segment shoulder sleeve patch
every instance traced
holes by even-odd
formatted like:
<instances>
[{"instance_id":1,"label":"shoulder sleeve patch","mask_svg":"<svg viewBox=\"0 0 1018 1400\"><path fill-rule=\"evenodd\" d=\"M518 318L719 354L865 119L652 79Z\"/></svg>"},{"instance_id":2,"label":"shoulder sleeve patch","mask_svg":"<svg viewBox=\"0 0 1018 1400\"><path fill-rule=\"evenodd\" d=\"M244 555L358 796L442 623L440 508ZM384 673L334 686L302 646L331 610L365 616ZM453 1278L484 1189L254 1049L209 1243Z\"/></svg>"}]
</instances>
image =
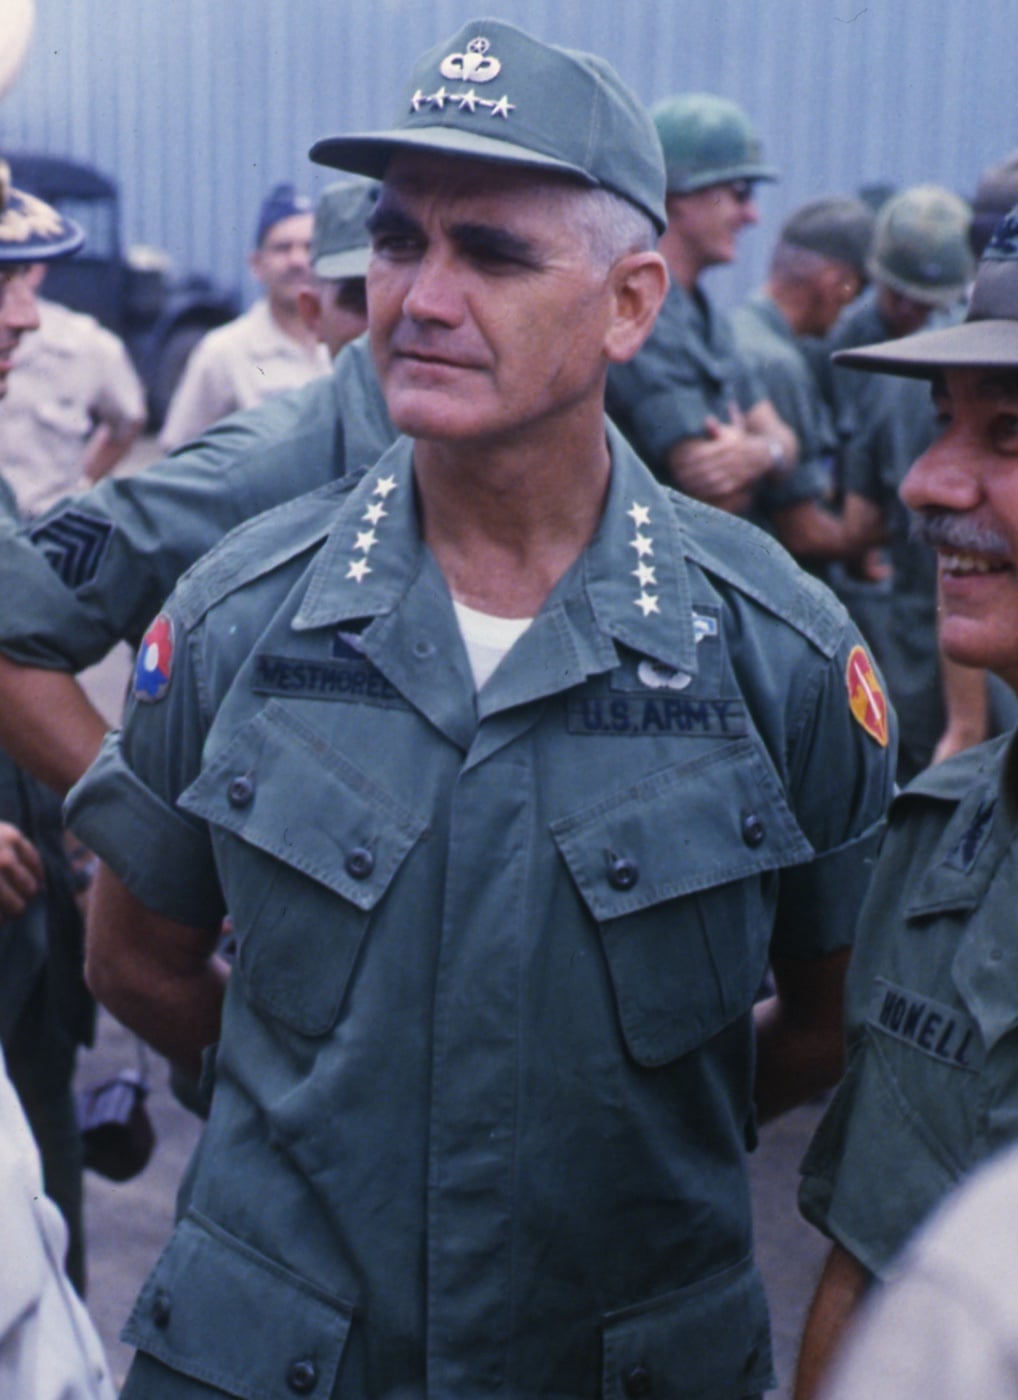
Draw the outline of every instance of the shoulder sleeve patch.
<instances>
[{"instance_id":1,"label":"shoulder sleeve patch","mask_svg":"<svg viewBox=\"0 0 1018 1400\"><path fill-rule=\"evenodd\" d=\"M133 689L135 698L142 702L154 702L163 698L169 687L172 674L174 649L174 629L172 617L161 612L145 633L139 647L135 667Z\"/></svg>"},{"instance_id":2,"label":"shoulder sleeve patch","mask_svg":"<svg viewBox=\"0 0 1018 1400\"><path fill-rule=\"evenodd\" d=\"M887 698L868 654L862 646L856 645L850 651L846 664L846 683L851 713L858 724L882 747L887 747L889 740L889 723Z\"/></svg>"},{"instance_id":3,"label":"shoulder sleeve patch","mask_svg":"<svg viewBox=\"0 0 1018 1400\"><path fill-rule=\"evenodd\" d=\"M75 590L89 583L96 577L114 528L111 521L75 508L68 508L45 519L28 532L30 540L42 553L61 580L69 589Z\"/></svg>"}]
</instances>

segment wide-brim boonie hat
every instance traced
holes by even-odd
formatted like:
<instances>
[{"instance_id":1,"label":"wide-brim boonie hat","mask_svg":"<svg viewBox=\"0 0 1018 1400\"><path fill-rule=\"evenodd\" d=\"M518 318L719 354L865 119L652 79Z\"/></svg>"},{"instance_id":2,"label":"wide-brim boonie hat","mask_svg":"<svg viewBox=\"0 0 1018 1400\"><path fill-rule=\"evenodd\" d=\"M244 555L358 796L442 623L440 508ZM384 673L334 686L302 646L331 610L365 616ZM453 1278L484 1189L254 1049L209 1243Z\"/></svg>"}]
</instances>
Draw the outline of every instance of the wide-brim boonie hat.
<instances>
[{"instance_id":1,"label":"wide-brim boonie hat","mask_svg":"<svg viewBox=\"0 0 1018 1400\"><path fill-rule=\"evenodd\" d=\"M84 244L85 234L78 224L36 196L12 186L8 164L0 158L0 264L43 262L65 257L77 251Z\"/></svg>"},{"instance_id":2,"label":"wide-brim boonie hat","mask_svg":"<svg viewBox=\"0 0 1018 1400\"><path fill-rule=\"evenodd\" d=\"M838 365L917 378L930 378L945 368L1018 368L1018 205L997 227L979 264L965 320L957 325L918 333L900 339L836 353L833 358Z\"/></svg>"},{"instance_id":3,"label":"wide-brim boonie hat","mask_svg":"<svg viewBox=\"0 0 1018 1400\"><path fill-rule=\"evenodd\" d=\"M666 222L664 206L665 173L660 145L650 116L608 63L598 57L550 45L499 19L471 20L450 39L432 49L416 63L391 129L323 138L311 146L310 157L317 163L381 179L393 151L408 148L465 156L558 173L621 195L644 211L662 232Z\"/></svg>"}]
</instances>

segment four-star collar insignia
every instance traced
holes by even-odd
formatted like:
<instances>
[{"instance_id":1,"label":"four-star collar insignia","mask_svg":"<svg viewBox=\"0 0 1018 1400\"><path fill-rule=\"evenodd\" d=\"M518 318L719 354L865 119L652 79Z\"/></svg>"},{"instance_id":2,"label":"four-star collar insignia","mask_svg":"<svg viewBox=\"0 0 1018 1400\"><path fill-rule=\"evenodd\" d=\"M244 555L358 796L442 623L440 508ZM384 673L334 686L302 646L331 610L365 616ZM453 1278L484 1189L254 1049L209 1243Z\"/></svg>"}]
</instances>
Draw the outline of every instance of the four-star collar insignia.
<instances>
[{"instance_id":1,"label":"four-star collar insignia","mask_svg":"<svg viewBox=\"0 0 1018 1400\"><path fill-rule=\"evenodd\" d=\"M649 590L657 586L656 568L645 561L653 557L653 539L649 532L650 524L650 508L634 501L626 514L633 521L635 532L634 538L629 541L630 547L636 551L637 565L632 574L638 580L639 592L633 603L642 611L644 617L654 614L660 615L659 596Z\"/></svg>"},{"instance_id":2,"label":"four-star collar insignia","mask_svg":"<svg viewBox=\"0 0 1018 1400\"><path fill-rule=\"evenodd\" d=\"M443 78L462 81L470 86L457 91L449 91L442 83L434 93L428 94L418 88L411 99L411 109L415 114L424 109L445 110L446 104L455 105L461 113L477 114L478 108L492 116L506 119L515 108L505 93L496 100L478 96L475 85L491 82L500 74L502 65L499 60L490 54L490 40L478 35L470 41L465 52L448 54L441 62L440 69Z\"/></svg>"},{"instance_id":3,"label":"four-star collar insignia","mask_svg":"<svg viewBox=\"0 0 1018 1400\"><path fill-rule=\"evenodd\" d=\"M368 557L379 540L378 525L389 514L385 507L385 502L390 494L398 488L395 477L387 475L379 478L371 494L379 500L370 499L361 519L368 524L366 529L357 529L353 550L356 556L350 560L346 577L360 584L372 571Z\"/></svg>"}]
</instances>

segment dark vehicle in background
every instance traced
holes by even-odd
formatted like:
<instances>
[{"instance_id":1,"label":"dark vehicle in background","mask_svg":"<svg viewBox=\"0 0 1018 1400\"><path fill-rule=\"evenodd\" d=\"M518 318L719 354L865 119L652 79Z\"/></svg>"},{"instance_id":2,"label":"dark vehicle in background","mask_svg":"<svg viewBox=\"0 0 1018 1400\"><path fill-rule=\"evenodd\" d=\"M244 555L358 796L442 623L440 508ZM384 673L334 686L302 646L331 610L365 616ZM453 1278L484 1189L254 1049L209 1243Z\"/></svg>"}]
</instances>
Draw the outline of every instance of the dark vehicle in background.
<instances>
[{"instance_id":1,"label":"dark vehicle in background","mask_svg":"<svg viewBox=\"0 0 1018 1400\"><path fill-rule=\"evenodd\" d=\"M146 388L151 428L159 426L190 351L207 330L233 319L241 310L237 293L216 288L208 277L198 274L174 275L168 255L152 247L126 251L121 241L119 191L115 181L91 167L73 160L44 155L8 153L14 184L37 195L77 221L86 232L86 245L75 257L50 264L43 294L71 308L90 314L124 339Z\"/></svg>"}]
</instances>

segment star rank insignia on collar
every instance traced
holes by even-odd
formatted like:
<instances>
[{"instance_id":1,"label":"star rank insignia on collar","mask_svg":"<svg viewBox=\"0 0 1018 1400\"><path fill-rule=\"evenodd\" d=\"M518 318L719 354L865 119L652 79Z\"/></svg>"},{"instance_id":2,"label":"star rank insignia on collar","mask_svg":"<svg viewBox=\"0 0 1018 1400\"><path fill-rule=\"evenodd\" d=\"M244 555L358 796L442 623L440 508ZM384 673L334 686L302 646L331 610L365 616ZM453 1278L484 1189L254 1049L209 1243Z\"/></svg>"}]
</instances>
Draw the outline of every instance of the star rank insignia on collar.
<instances>
[{"instance_id":1,"label":"star rank insignia on collar","mask_svg":"<svg viewBox=\"0 0 1018 1400\"><path fill-rule=\"evenodd\" d=\"M629 545L637 554L637 566L632 572L640 587L640 591L633 604L640 609L645 617L655 614L660 615L659 596L648 589L657 586L656 569L643 561L653 555L653 539L649 533L642 533L650 527L650 508L634 501L626 514L634 522L635 536L629 541Z\"/></svg>"},{"instance_id":2,"label":"star rank insignia on collar","mask_svg":"<svg viewBox=\"0 0 1018 1400\"><path fill-rule=\"evenodd\" d=\"M373 571L367 558L380 541L378 526L388 514L384 503L392 492L398 489L396 478L392 476L384 476L377 481L371 493L371 498L368 502L362 516L362 521L366 522L368 529L357 527L353 547L355 556L350 560L345 578L360 584Z\"/></svg>"}]
</instances>

